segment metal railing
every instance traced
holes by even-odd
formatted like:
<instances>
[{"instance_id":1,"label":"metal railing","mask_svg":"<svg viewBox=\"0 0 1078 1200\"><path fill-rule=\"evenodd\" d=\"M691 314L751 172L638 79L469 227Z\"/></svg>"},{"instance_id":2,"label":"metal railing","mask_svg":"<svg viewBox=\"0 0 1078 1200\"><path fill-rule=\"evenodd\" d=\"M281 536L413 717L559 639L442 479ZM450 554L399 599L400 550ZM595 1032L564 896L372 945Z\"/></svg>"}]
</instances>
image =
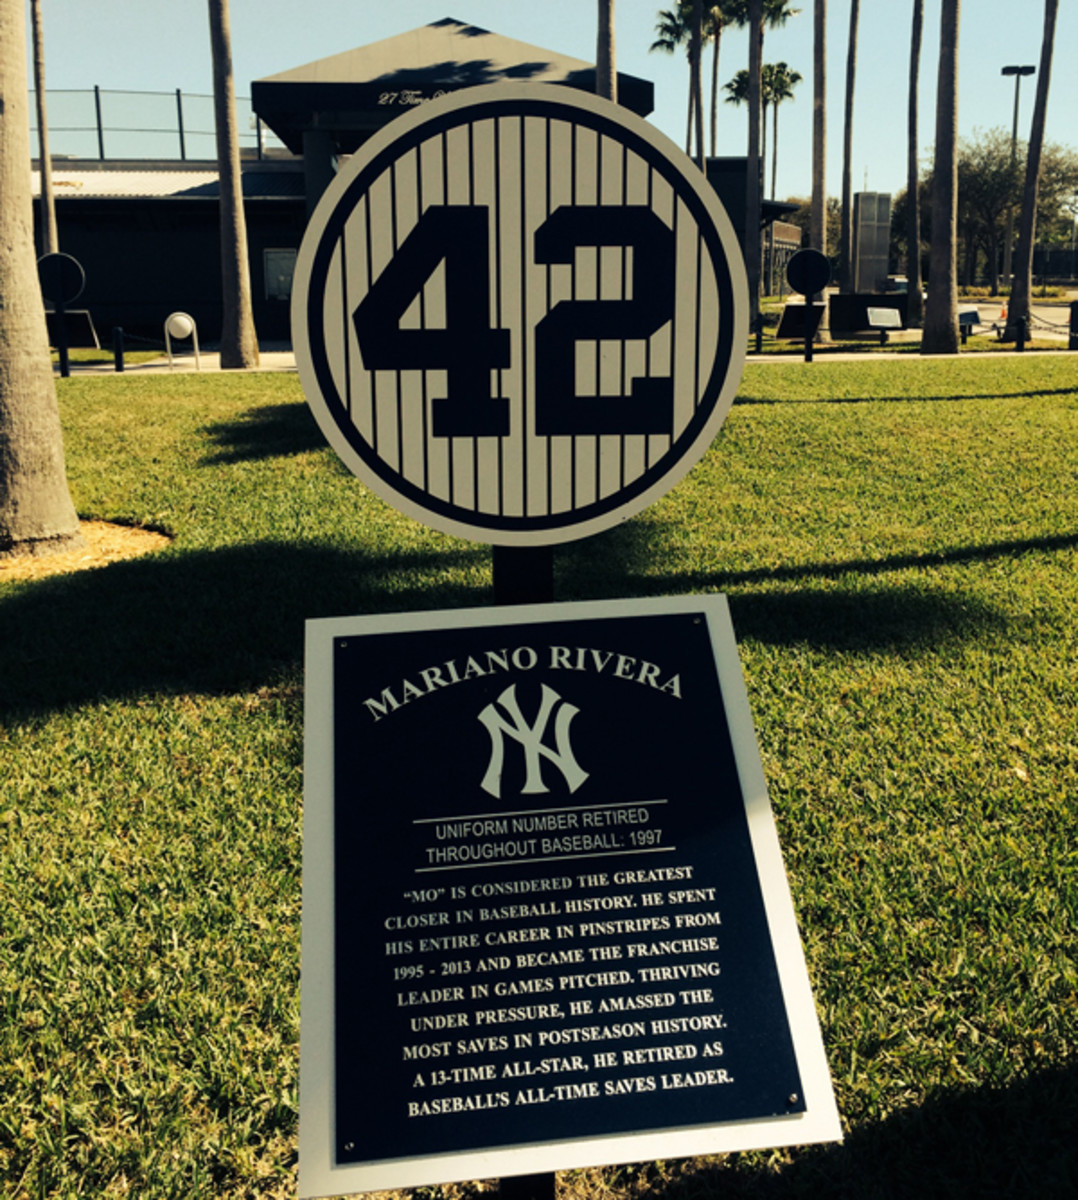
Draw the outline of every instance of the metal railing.
<instances>
[{"instance_id":1,"label":"metal railing","mask_svg":"<svg viewBox=\"0 0 1078 1200\"><path fill-rule=\"evenodd\" d=\"M169 92L106 90L96 86L88 90L46 90L46 102L51 158L94 159L215 160L216 152L212 95L186 93L179 89ZM281 142L257 119L248 97L236 97L241 152L261 157L268 151L282 148ZM32 149L37 150L36 108L32 91L30 97Z\"/></svg>"}]
</instances>

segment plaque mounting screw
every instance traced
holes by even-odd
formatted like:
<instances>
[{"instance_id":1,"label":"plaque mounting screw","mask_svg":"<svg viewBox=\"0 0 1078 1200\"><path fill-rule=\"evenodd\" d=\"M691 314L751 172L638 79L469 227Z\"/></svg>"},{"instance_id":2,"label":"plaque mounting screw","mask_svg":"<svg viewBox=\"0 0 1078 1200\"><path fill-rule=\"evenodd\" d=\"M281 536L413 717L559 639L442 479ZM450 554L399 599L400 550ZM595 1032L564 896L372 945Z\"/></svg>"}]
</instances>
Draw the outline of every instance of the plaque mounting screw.
<instances>
[{"instance_id":1,"label":"plaque mounting screw","mask_svg":"<svg viewBox=\"0 0 1078 1200\"><path fill-rule=\"evenodd\" d=\"M350 1152L354 1151L355 1147L355 1143L350 1141L345 1144L344 1148L346 1152Z\"/></svg>"},{"instance_id":2,"label":"plaque mounting screw","mask_svg":"<svg viewBox=\"0 0 1078 1200\"><path fill-rule=\"evenodd\" d=\"M800 1098L797 1093L791 1093L788 1097L787 1103L791 1106L795 1105L799 1102Z\"/></svg>"}]
</instances>

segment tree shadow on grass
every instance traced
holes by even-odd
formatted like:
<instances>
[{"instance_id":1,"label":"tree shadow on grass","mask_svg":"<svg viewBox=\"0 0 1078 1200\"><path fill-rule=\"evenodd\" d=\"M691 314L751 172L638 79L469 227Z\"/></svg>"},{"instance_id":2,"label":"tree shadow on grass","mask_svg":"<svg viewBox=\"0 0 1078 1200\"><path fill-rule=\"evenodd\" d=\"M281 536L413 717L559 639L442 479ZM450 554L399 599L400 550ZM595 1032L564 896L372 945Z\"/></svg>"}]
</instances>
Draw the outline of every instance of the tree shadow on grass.
<instances>
[{"instance_id":1,"label":"tree shadow on grass","mask_svg":"<svg viewBox=\"0 0 1078 1200\"><path fill-rule=\"evenodd\" d=\"M476 569L490 553L481 547L379 557L318 545L258 543L203 552L175 553L112 564L106 568L44 579L0 598L0 711L45 712L98 700L124 698L151 692L224 693L258 688L299 665L303 655L304 621L309 618L387 611L488 605L490 590L451 579L448 573Z\"/></svg>"},{"instance_id":2,"label":"tree shadow on grass","mask_svg":"<svg viewBox=\"0 0 1078 1200\"><path fill-rule=\"evenodd\" d=\"M1078 1194L1078 1140L1075 1136L1075 1115L1078 1111L1078 1067L1070 1065L1036 1073L1007 1087L955 1090L853 1131L842 1144L804 1148L793 1152L792 1161L777 1171L753 1165L756 1160L734 1158L713 1167L686 1171L674 1183L654 1186L644 1193L655 1200L874 1200L988 1200L1070 1200Z\"/></svg>"},{"instance_id":3,"label":"tree shadow on grass","mask_svg":"<svg viewBox=\"0 0 1078 1200\"><path fill-rule=\"evenodd\" d=\"M733 622L738 638L773 645L805 645L816 649L858 654L886 651L898 653L935 648L950 642L976 638L989 630L1005 630L1009 621L1003 614L959 594L946 593L910 585L857 591L813 591L742 593L729 596Z\"/></svg>"},{"instance_id":4,"label":"tree shadow on grass","mask_svg":"<svg viewBox=\"0 0 1078 1200\"><path fill-rule=\"evenodd\" d=\"M734 404L748 406L775 406L808 404L851 405L870 403L884 404L901 403L981 401L1013 399L1027 397L1073 396L1074 388L1044 388L1034 387L1017 390L1000 390L991 395L979 394L958 394L938 395L916 394L886 396L880 395L826 397L822 396L780 397L755 395L740 391Z\"/></svg>"},{"instance_id":5,"label":"tree shadow on grass","mask_svg":"<svg viewBox=\"0 0 1078 1200\"><path fill-rule=\"evenodd\" d=\"M557 567L560 591L583 598L728 592L737 635L770 644L803 645L855 653L883 650L903 651L981 635L985 630L1006 628L1011 619L972 596L937 586L925 576L893 583L870 581L894 572L992 560L1032 551L1069 549L1078 544L1078 535L992 543L924 555L902 554L876 560L863 559L722 571L654 570L673 534L661 522L629 523L560 551ZM759 591L753 585L802 582L803 588Z\"/></svg>"},{"instance_id":6,"label":"tree shadow on grass","mask_svg":"<svg viewBox=\"0 0 1078 1200\"><path fill-rule=\"evenodd\" d=\"M256 407L247 411L238 420L216 423L206 426L203 431L217 448L216 453L204 457L202 465L208 466L289 456L326 448L326 442L310 410L305 404L283 403Z\"/></svg>"}]
</instances>

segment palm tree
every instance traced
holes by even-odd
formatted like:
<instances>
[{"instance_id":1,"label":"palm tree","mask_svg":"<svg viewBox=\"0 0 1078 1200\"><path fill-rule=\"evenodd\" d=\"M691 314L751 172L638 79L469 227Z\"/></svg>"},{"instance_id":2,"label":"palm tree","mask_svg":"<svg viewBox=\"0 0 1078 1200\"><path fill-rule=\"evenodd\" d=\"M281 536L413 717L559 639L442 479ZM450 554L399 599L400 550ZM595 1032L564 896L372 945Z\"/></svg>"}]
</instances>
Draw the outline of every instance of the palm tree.
<instances>
[{"instance_id":1,"label":"palm tree","mask_svg":"<svg viewBox=\"0 0 1078 1200\"><path fill-rule=\"evenodd\" d=\"M662 10L657 14L656 37L649 48L649 52L660 51L667 53L673 53L679 48L688 44L689 38L689 17L684 0L680 0L676 9ZM693 128L694 98L692 86L691 61L690 64L690 80L685 148L686 154L690 154Z\"/></svg>"},{"instance_id":2,"label":"palm tree","mask_svg":"<svg viewBox=\"0 0 1078 1200\"><path fill-rule=\"evenodd\" d=\"M596 66L596 91L598 95L617 102L617 91L615 57L614 0L598 0L598 20Z\"/></svg>"},{"instance_id":3,"label":"palm tree","mask_svg":"<svg viewBox=\"0 0 1078 1200\"><path fill-rule=\"evenodd\" d=\"M722 0L718 4L713 0L706 10L704 32L705 40L710 40L712 48L710 110L710 154L714 157L717 153L717 125L719 62L722 33L725 28L744 25L747 18L745 0Z\"/></svg>"},{"instance_id":4,"label":"palm tree","mask_svg":"<svg viewBox=\"0 0 1078 1200\"><path fill-rule=\"evenodd\" d=\"M765 107L769 103L772 110L772 161L770 198L774 200L776 187L778 148L778 108L782 102L793 97L793 89L802 79L801 74L787 65L783 60L777 63L765 65L763 69L763 94Z\"/></svg>"},{"instance_id":5,"label":"palm tree","mask_svg":"<svg viewBox=\"0 0 1078 1200\"><path fill-rule=\"evenodd\" d=\"M921 347L921 353L958 353L956 245L957 241L957 73L960 0L941 0L940 52L937 94L935 152L932 193L932 225L928 290Z\"/></svg>"},{"instance_id":6,"label":"palm tree","mask_svg":"<svg viewBox=\"0 0 1078 1200\"><path fill-rule=\"evenodd\" d=\"M691 88L693 97L693 114L696 130L695 139L697 164L701 170L705 170L701 64L702 54L704 0L692 0L689 31L690 35L689 49L690 57Z\"/></svg>"},{"instance_id":7,"label":"palm tree","mask_svg":"<svg viewBox=\"0 0 1078 1200\"><path fill-rule=\"evenodd\" d=\"M747 21L749 37L748 100L749 110L746 178L745 258L748 280L750 313L750 328L758 329L759 313L761 262L761 222L762 200L760 167L761 155L761 99L762 57L765 19L764 0L748 0Z\"/></svg>"},{"instance_id":8,"label":"palm tree","mask_svg":"<svg viewBox=\"0 0 1078 1200\"><path fill-rule=\"evenodd\" d=\"M57 400L36 263L32 222L26 33L24 0L0 0L0 196L0 336L0 556L69 549L82 543L78 518L68 491Z\"/></svg>"},{"instance_id":9,"label":"palm tree","mask_svg":"<svg viewBox=\"0 0 1078 1200\"><path fill-rule=\"evenodd\" d=\"M214 83L214 103L220 197L219 201L223 313L221 339L221 367L245 369L259 365L259 352L253 318L235 103L228 0L208 0Z\"/></svg>"},{"instance_id":10,"label":"palm tree","mask_svg":"<svg viewBox=\"0 0 1078 1200\"><path fill-rule=\"evenodd\" d=\"M31 0L30 4L33 57L33 72L38 138L41 192L40 199L41 254L57 253L59 248L54 197L51 157L49 150L46 105L43 20L41 0Z\"/></svg>"},{"instance_id":11,"label":"palm tree","mask_svg":"<svg viewBox=\"0 0 1078 1200\"><path fill-rule=\"evenodd\" d=\"M923 309L921 265L918 143L918 85L924 9L924 0L913 0L909 77L908 114L907 194L908 198L907 231L907 324L911 327L920 327L923 322Z\"/></svg>"},{"instance_id":12,"label":"palm tree","mask_svg":"<svg viewBox=\"0 0 1078 1200\"><path fill-rule=\"evenodd\" d=\"M1058 0L1046 0L1040 63L1029 144L1026 159L1025 180L1022 203L1017 251L1014 257L1014 273L1008 311L1008 320L1004 338L1013 339L1018 337L1018 322L1023 321L1028 330L1032 284L1032 263L1048 94L1058 5Z\"/></svg>"},{"instance_id":13,"label":"palm tree","mask_svg":"<svg viewBox=\"0 0 1078 1200\"><path fill-rule=\"evenodd\" d=\"M840 233L839 261L840 291L851 292L853 284L852 256L852 148L853 106L856 65L857 34L859 14L859 0L851 0L846 65L846 84L843 141L842 196L842 215Z\"/></svg>"},{"instance_id":14,"label":"palm tree","mask_svg":"<svg viewBox=\"0 0 1078 1200\"><path fill-rule=\"evenodd\" d=\"M815 0L814 7L813 64L813 109L811 227L810 237L811 245L824 254L827 250L826 211L826 177L825 173L826 145L826 0Z\"/></svg>"},{"instance_id":15,"label":"palm tree","mask_svg":"<svg viewBox=\"0 0 1078 1200\"><path fill-rule=\"evenodd\" d=\"M793 96L792 89L802 78L799 72L793 70L784 62L763 64L761 72L761 140L760 151L761 159L767 161L767 112L771 108L773 137L772 152L771 198L774 198L777 163L777 105ZM726 102L738 106L749 103L750 77L747 70L741 69L723 87L727 93Z\"/></svg>"},{"instance_id":16,"label":"palm tree","mask_svg":"<svg viewBox=\"0 0 1078 1200\"><path fill-rule=\"evenodd\" d=\"M746 69L740 69L722 88L727 93L726 102L738 106L750 103L750 72ZM766 144L767 132L766 112L767 100L767 91L761 76L760 97L761 114L759 160L766 166L767 148ZM766 180L763 180L761 200L766 189ZM762 74L766 70L766 66L761 69Z\"/></svg>"}]
</instances>

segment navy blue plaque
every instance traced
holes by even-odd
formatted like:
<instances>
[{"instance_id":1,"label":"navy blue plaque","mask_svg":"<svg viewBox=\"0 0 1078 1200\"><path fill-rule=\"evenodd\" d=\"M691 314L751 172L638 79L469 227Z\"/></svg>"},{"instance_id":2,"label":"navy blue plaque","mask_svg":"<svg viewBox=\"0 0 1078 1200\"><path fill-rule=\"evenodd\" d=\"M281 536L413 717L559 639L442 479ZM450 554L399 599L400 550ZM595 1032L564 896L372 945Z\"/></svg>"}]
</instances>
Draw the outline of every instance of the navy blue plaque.
<instances>
[{"instance_id":1,"label":"navy blue plaque","mask_svg":"<svg viewBox=\"0 0 1078 1200\"><path fill-rule=\"evenodd\" d=\"M323 861L305 830L304 1025L322 1049L304 1053L304 1093L318 1092L321 1115L300 1141L334 1163L342 1190L488 1175L498 1154L536 1145L567 1148L561 1167L647 1155L647 1138L671 1130L682 1153L819 1140L838 1133L821 1047L799 949L758 761L746 763L745 702L724 600L686 597L678 600L565 605L310 623L325 680L308 693L308 814ZM426 1161L425 1173L347 1178L348 1170ZM729 637L724 667L716 633ZM323 710L331 728L311 727ZM754 1131L742 1143L730 1130Z\"/></svg>"}]
</instances>

